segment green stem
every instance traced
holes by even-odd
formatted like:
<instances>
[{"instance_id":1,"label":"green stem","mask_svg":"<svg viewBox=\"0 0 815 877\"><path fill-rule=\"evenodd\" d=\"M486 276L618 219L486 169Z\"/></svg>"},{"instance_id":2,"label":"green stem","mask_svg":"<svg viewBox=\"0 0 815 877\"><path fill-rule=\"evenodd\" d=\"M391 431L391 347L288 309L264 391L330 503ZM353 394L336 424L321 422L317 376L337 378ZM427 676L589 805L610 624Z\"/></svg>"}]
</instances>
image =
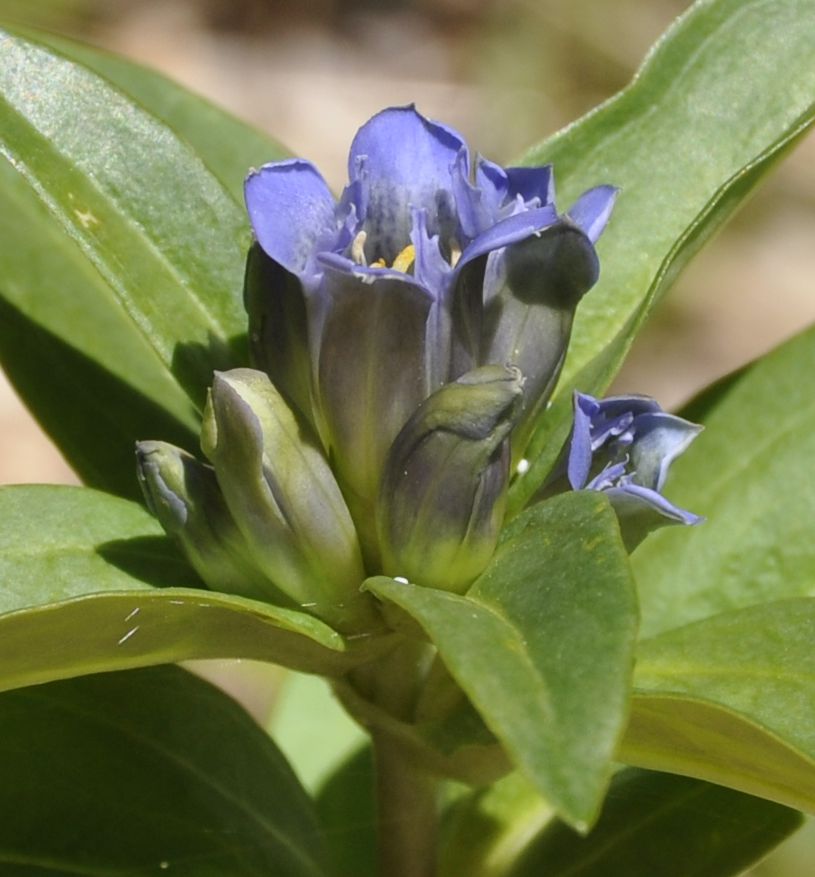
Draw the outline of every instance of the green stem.
<instances>
[{"instance_id":1,"label":"green stem","mask_svg":"<svg viewBox=\"0 0 815 877\"><path fill-rule=\"evenodd\" d=\"M437 784L432 777L414 766L406 759L403 749L391 739L374 733L373 739L376 773L379 839L378 861L380 877L434 877L436 861L438 809Z\"/></svg>"}]
</instances>

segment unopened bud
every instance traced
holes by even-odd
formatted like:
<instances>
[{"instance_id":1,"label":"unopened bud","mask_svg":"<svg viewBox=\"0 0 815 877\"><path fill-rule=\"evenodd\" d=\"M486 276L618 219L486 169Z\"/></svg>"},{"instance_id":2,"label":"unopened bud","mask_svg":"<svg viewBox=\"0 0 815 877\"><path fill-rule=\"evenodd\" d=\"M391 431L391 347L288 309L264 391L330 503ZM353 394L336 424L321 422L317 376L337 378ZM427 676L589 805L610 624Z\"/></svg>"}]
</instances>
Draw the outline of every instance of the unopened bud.
<instances>
[{"instance_id":1,"label":"unopened bud","mask_svg":"<svg viewBox=\"0 0 815 877\"><path fill-rule=\"evenodd\" d=\"M415 583L448 590L462 592L484 568L493 554L503 517L509 472L509 435L520 406L523 380L519 369L493 365L477 368L435 392L420 406L396 438L388 456L378 501L378 527L384 573L404 577Z\"/></svg>"},{"instance_id":2,"label":"unopened bud","mask_svg":"<svg viewBox=\"0 0 815 877\"><path fill-rule=\"evenodd\" d=\"M214 470L175 446L159 441L137 442L137 473L148 507L170 536L175 539L202 580L213 589L258 599L282 602L282 595L267 577L249 560L246 542L231 516L217 483Z\"/></svg>"},{"instance_id":3,"label":"unopened bud","mask_svg":"<svg viewBox=\"0 0 815 877\"><path fill-rule=\"evenodd\" d=\"M204 416L202 448L213 465L227 504L249 547L252 560L286 595L342 631L352 630L371 621L373 609L369 598L358 590L365 576L356 534L349 513L326 459L265 374L247 368L216 374Z\"/></svg>"}]
</instances>

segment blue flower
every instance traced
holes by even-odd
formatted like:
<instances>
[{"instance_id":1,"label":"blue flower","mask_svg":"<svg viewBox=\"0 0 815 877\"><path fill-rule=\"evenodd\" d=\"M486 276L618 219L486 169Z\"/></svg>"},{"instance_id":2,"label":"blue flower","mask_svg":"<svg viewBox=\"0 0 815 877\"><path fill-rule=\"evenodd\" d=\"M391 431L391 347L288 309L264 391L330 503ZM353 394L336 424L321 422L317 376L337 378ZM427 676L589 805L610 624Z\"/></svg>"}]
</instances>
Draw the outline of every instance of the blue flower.
<instances>
[{"instance_id":1,"label":"blue flower","mask_svg":"<svg viewBox=\"0 0 815 877\"><path fill-rule=\"evenodd\" d=\"M664 411L656 401L648 397L635 395L611 397L600 400L586 394L574 393L574 425L568 448L566 471L569 483L574 490L585 489L602 491L609 497L619 517L626 542L633 548L652 528L671 523L693 525L704 519L675 505L661 494L671 465L701 431L701 427Z\"/></svg>"},{"instance_id":2,"label":"blue flower","mask_svg":"<svg viewBox=\"0 0 815 877\"><path fill-rule=\"evenodd\" d=\"M492 364L517 368L523 376L523 400L513 439L520 443L528 425L550 395L563 360L577 303L597 279L599 268L594 246L609 217L617 191L609 185L591 189L562 216L555 210L552 168L503 168L480 157L473 164L463 138L451 128L428 120L411 106L384 110L361 127L352 144L348 164L349 182L337 201L315 166L299 159L270 163L251 173L246 183L246 204L259 247L250 255L245 292L254 361L315 427L331 460L358 527L368 529L389 450L410 417L431 394L479 366Z\"/></svg>"}]
</instances>

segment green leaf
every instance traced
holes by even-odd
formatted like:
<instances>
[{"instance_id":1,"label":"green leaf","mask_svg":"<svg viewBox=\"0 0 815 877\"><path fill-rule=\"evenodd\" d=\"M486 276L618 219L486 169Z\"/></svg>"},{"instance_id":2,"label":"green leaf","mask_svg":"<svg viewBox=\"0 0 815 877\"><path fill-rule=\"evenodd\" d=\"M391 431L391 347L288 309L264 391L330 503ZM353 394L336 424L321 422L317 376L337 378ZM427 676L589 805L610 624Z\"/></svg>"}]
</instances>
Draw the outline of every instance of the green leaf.
<instances>
[{"instance_id":1,"label":"green leaf","mask_svg":"<svg viewBox=\"0 0 815 877\"><path fill-rule=\"evenodd\" d=\"M73 228L54 213L55 205L10 163L0 162L0 233L4 242L0 257L0 357L12 383L85 483L136 499L139 493L132 472L132 446L137 438L162 438L194 452L197 445L198 411L178 382L179 369L194 349L179 347L170 365L158 355L149 335L151 317L126 306L115 278L107 277ZM174 186L205 178L207 170L224 185L235 204L222 216L237 231L242 223L242 183L249 165L281 156L280 146L161 76L122 59L51 35L40 35L32 41L32 52L44 52L43 40L58 49L53 62L74 85L130 108L119 127L109 125L95 145L101 165L102 158L123 176L154 162L153 148L136 159L116 137L126 123L156 132L158 143L165 143L164 173L174 177ZM229 270L236 281L217 292L236 312L231 332L242 330L246 319L239 311L243 252L233 252ZM205 353L193 397L198 399L211 367ZM165 220L184 226L184 199ZM118 198L112 209L133 213L133 205ZM67 58L97 72L105 82L69 64ZM132 106L105 81L128 93L138 104ZM175 328L181 343L189 332L180 322ZM139 258L130 244L120 257ZM206 218L215 235L221 220ZM108 262L117 263L120 253L108 251ZM224 257L212 254L215 271ZM124 272L126 266L120 262L110 270ZM182 228L172 234L183 237L189 232ZM64 163L73 160L69 150ZM199 273L210 270L202 263Z\"/></svg>"},{"instance_id":2,"label":"green leaf","mask_svg":"<svg viewBox=\"0 0 815 877\"><path fill-rule=\"evenodd\" d=\"M111 62L120 84L131 84L162 119L179 125L181 136L97 74L38 43L4 32L0 36L0 153L0 213L4 246L0 255L0 293L4 297L0 358L33 411L83 477L94 485L135 497L135 482L125 481L123 464L137 438L161 437L192 449L204 393L213 369L245 363L245 315L240 301L244 260L250 237L244 209L217 179L234 175L240 151L217 143L243 142L254 155L260 150L256 135L240 137L240 125L194 98L180 99L181 90ZM214 176L187 140L217 167Z\"/></svg>"},{"instance_id":3,"label":"green leaf","mask_svg":"<svg viewBox=\"0 0 815 877\"><path fill-rule=\"evenodd\" d=\"M486 788L476 790L454 802L445 817L442 827L439 872L441 877L504 877L521 852L552 818L552 812L534 788L521 774L514 772Z\"/></svg>"},{"instance_id":4,"label":"green leaf","mask_svg":"<svg viewBox=\"0 0 815 877\"><path fill-rule=\"evenodd\" d=\"M165 368L122 308L113 300L109 287L78 248L69 241L41 204L32 199L28 185L7 163L0 161L0 235L4 243L0 251L0 359L7 375L43 427L86 483L135 499L139 494L133 452L135 439L158 435L193 452L197 445L198 413L169 370Z\"/></svg>"},{"instance_id":5,"label":"green leaf","mask_svg":"<svg viewBox=\"0 0 815 877\"><path fill-rule=\"evenodd\" d=\"M333 877L375 877L378 839L376 806L374 798L375 778L373 753L370 746L364 746L347 758L322 786L317 796L315 803L329 850Z\"/></svg>"},{"instance_id":6,"label":"green leaf","mask_svg":"<svg viewBox=\"0 0 815 877\"><path fill-rule=\"evenodd\" d=\"M185 89L159 73L116 55L52 34L29 34L29 37L50 46L60 54L101 75L117 88L132 98L157 119L163 122L190 145L201 160L239 205L243 205L243 184L249 168L288 156L287 150L260 131L236 118L205 99Z\"/></svg>"},{"instance_id":7,"label":"green leaf","mask_svg":"<svg viewBox=\"0 0 815 877\"><path fill-rule=\"evenodd\" d=\"M512 877L691 877L735 877L767 853L801 825L802 817L795 811L754 797L696 780L636 770L626 770L614 778L598 823L588 837L581 838L562 823L555 822L534 840L515 868L508 871Z\"/></svg>"},{"instance_id":8,"label":"green leaf","mask_svg":"<svg viewBox=\"0 0 815 877\"><path fill-rule=\"evenodd\" d=\"M384 578L368 580L370 590L412 615L435 644L448 669L519 768L565 819L584 831L595 817L610 774L610 761L625 721L636 624L636 606L627 560L614 514L601 494L584 492L563 495L537 506L514 523L486 571L465 596L410 585Z\"/></svg>"},{"instance_id":9,"label":"green leaf","mask_svg":"<svg viewBox=\"0 0 815 877\"><path fill-rule=\"evenodd\" d=\"M815 703L815 598L801 598L770 603L719 615L658 636L643 643L637 661L631 721L619 753L620 759L637 765L701 778L808 811L815 811L815 729L811 720Z\"/></svg>"},{"instance_id":10,"label":"green leaf","mask_svg":"<svg viewBox=\"0 0 815 877\"><path fill-rule=\"evenodd\" d=\"M308 791L313 794L350 755L364 744L368 737L339 704L327 681L312 675L288 673L282 684L267 728Z\"/></svg>"},{"instance_id":11,"label":"green leaf","mask_svg":"<svg viewBox=\"0 0 815 877\"><path fill-rule=\"evenodd\" d=\"M232 340L246 330L240 295L244 259L249 237L245 215L189 147L170 130L97 75L35 43L4 33L0 39L3 62L0 66L0 152L24 180L51 217L109 285L112 292L159 357L199 403L214 367L226 367L233 362Z\"/></svg>"},{"instance_id":12,"label":"green leaf","mask_svg":"<svg viewBox=\"0 0 815 877\"><path fill-rule=\"evenodd\" d=\"M644 633L649 635L726 610L787 597L815 595L815 542L812 538L812 522L815 518L815 401L804 377L815 371L815 329L809 329L718 387L702 433L684 457L675 463L669 488L673 502L707 516L705 524L682 532L662 531L652 535L634 554L634 566L640 589Z\"/></svg>"},{"instance_id":13,"label":"green leaf","mask_svg":"<svg viewBox=\"0 0 815 877\"><path fill-rule=\"evenodd\" d=\"M601 264L600 282L581 303L555 405L543 418L526 454L532 460L542 456L514 488L512 510L520 510L552 466L567 428L572 388L598 393L608 385L650 309L691 256L721 226L780 157L805 134L815 115L815 67L811 62L815 23L809 0L778 0L769 11L766 0L714 0L696 3L660 40L631 84L616 97L530 152L523 161L528 164L554 163L561 207L566 208L584 190L602 182L622 188L611 223L598 246Z\"/></svg>"},{"instance_id":14,"label":"green leaf","mask_svg":"<svg viewBox=\"0 0 815 877\"><path fill-rule=\"evenodd\" d=\"M142 507L86 488L40 486L5 487L0 492L0 619L0 690L90 673L201 658L249 658L271 662L307 672L342 673L366 657L373 642L357 641L353 648L321 621L305 613L205 590L155 522Z\"/></svg>"},{"instance_id":15,"label":"green leaf","mask_svg":"<svg viewBox=\"0 0 815 877\"><path fill-rule=\"evenodd\" d=\"M278 750L242 709L217 689L178 668L164 667L52 683L0 695L0 775L0 873L6 875L39 874L52 876L129 874L138 877L167 873L179 877L266 877L275 873L291 877L319 877L326 874L323 843L311 803Z\"/></svg>"}]
</instances>

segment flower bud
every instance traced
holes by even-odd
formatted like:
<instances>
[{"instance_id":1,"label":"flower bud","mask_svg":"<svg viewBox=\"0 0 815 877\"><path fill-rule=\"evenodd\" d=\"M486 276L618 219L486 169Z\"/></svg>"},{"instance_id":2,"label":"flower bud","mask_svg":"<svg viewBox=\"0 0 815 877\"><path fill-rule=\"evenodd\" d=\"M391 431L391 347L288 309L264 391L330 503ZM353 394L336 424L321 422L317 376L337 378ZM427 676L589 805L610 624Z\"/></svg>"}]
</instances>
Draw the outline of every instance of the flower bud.
<instances>
[{"instance_id":1,"label":"flower bud","mask_svg":"<svg viewBox=\"0 0 815 877\"><path fill-rule=\"evenodd\" d=\"M371 622L373 610L370 598L358 591L365 576L355 531L348 510L327 462L265 374L249 369L238 369L216 374L203 419L202 448L213 464L225 501L248 545L252 560L280 589L305 608L342 630L349 631Z\"/></svg>"},{"instance_id":2,"label":"flower bud","mask_svg":"<svg viewBox=\"0 0 815 877\"><path fill-rule=\"evenodd\" d=\"M159 521L167 533L177 541L193 567L207 585L214 589L253 598L285 602L278 590L249 559L246 542L233 520L218 486L214 470L175 446L159 441L137 442L137 473L149 510Z\"/></svg>"},{"instance_id":3,"label":"flower bud","mask_svg":"<svg viewBox=\"0 0 815 877\"><path fill-rule=\"evenodd\" d=\"M485 567L494 551L503 517L509 472L509 434L521 404L523 379L518 368L492 365L476 369L437 390L419 407L395 439L388 456L378 500L377 520L384 573L404 577L418 584L462 592Z\"/></svg>"},{"instance_id":4,"label":"flower bud","mask_svg":"<svg viewBox=\"0 0 815 877\"><path fill-rule=\"evenodd\" d=\"M485 308L485 325L489 328L486 347L481 354L486 361L511 363L519 368L525 377L523 410L515 430L516 453L521 452L536 417L551 395L560 373L570 338L576 308L583 295L598 279L599 263L591 240L581 229L567 221L561 220L550 228L506 248L502 258L493 260L489 269L495 273L487 285L494 291Z\"/></svg>"}]
</instances>

